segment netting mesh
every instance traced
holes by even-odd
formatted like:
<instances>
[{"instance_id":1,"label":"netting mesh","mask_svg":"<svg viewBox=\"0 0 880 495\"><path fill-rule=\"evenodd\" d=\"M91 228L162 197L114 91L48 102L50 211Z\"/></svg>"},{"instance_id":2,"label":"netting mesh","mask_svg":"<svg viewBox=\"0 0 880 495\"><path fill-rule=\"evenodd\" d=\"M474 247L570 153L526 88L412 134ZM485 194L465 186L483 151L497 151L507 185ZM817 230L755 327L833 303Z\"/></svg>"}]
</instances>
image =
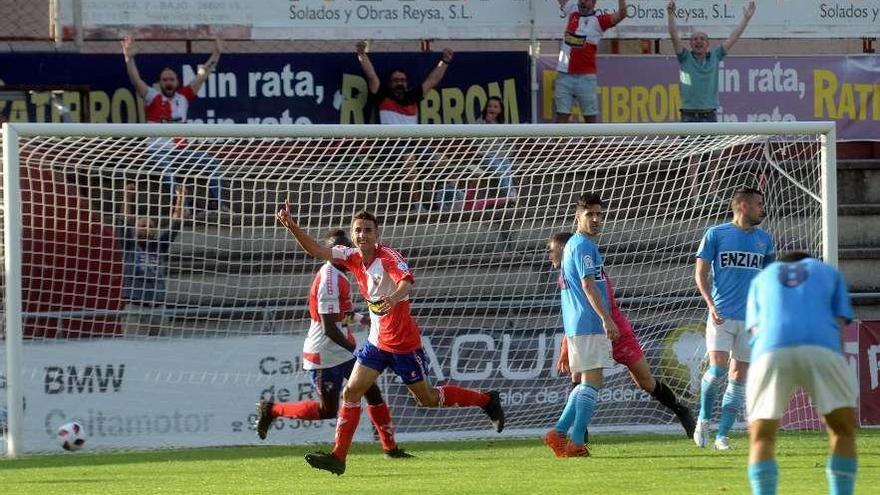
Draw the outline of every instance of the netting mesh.
<instances>
[{"instance_id":1,"label":"netting mesh","mask_svg":"<svg viewBox=\"0 0 880 495\"><path fill-rule=\"evenodd\" d=\"M422 331L432 381L501 392L510 432L526 433L551 426L561 411L570 385L555 369L560 340L559 295L544 243L553 233L574 230L574 200L581 192L596 191L607 201L605 226L598 241L620 305L632 323L654 373L687 403L696 404L704 352L705 310L693 282L693 256L706 227L729 220L728 199L739 186L757 187L765 191L768 215L762 227L773 235L779 251L798 249L821 253L820 146L819 136L679 136L654 135L633 137L337 138L129 138L41 137L20 139L23 244L25 436L27 450L53 449L53 428L67 419L81 419L93 448L130 448L253 443L253 404L260 395L285 402L315 397L299 355L309 323L306 295L320 263L304 254L273 217L278 206L289 199L294 218L316 238L331 228L347 228L353 212L364 207L380 216L382 242L399 250L414 269L413 313ZM489 424L480 409L419 409L394 377L387 373L379 380L400 433L431 437L490 435ZM675 417L634 384L623 366L608 369L593 426L627 430L676 428ZM270 442L331 442L333 422L278 420ZM809 406L802 404L788 416L791 426L815 427ZM362 309L365 301L355 293L354 304Z\"/></svg>"}]
</instances>

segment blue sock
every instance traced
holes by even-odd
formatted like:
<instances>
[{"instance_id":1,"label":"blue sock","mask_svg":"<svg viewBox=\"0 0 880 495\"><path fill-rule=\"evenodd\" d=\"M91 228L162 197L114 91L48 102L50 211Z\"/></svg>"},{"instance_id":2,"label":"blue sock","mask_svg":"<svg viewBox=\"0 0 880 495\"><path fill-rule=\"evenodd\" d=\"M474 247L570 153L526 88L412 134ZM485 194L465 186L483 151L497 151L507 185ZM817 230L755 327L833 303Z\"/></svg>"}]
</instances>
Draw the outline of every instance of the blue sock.
<instances>
[{"instance_id":1,"label":"blue sock","mask_svg":"<svg viewBox=\"0 0 880 495\"><path fill-rule=\"evenodd\" d=\"M839 456L831 454L828 458L826 470L826 474L828 481L830 495L849 495L853 494L857 467L857 460L853 458Z\"/></svg>"},{"instance_id":2,"label":"blue sock","mask_svg":"<svg viewBox=\"0 0 880 495\"><path fill-rule=\"evenodd\" d=\"M570 438L575 443L580 443L581 439L584 439L586 430L594 413L598 392L596 388L592 385L586 384L581 384L578 388L577 396L575 397L576 411L575 419L572 426Z\"/></svg>"},{"instance_id":3,"label":"blue sock","mask_svg":"<svg viewBox=\"0 0 880 495\"><path fill-rule=\"evenodd\" d=\"M708 421L711 419L719 386L727 372L727 368L718 367L717 365L711 364L702 377L701 384L700 407L699 420Z\"/></svg>"},{"instance_id":4,"label":"blue sock","mask_svg":"<svg viewBox=\"0 0 880 495\"><path fill-rule=\"evenodd\" d=\"M752 490L752 495L776 495L778 483L778 466L775 459L771 459L748 465L748 476Z\"/></svg>"},{"instance_id":5,"label":"blue sock","mask_svg":"<svg viewBox=\"0 0 880 495\"><path fill-rule=\"evenodd\" d=\"M566 405L555 427L558 432L564 435L568 435L568 432L575 420L576 412L576 398L579 387L575 387L569 394Z\"/></svg>"},{"instance_id":6,"label":"blue sock","mask_svg":"<svg viewBox=\"0 0 880 495\"><path fill-rule=\"evenodd\" d=\"M730 380L723 397L722 402L721 415L719 419L718 428L716 438L727 437L735 421L745 399L745 387L742 382L734 380Z\"/></svg>"}]
</instances>

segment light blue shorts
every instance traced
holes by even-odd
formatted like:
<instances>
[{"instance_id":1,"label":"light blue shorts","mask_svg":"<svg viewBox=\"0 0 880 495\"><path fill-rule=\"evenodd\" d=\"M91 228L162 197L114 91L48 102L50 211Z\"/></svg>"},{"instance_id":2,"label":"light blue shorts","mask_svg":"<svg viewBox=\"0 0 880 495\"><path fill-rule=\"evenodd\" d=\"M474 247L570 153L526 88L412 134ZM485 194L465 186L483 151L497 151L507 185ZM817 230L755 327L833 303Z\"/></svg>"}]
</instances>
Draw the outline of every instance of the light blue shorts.
<instances>
[{"instance_id":1,"label":"light blue shorts","mask_svg":"<svg viewBox=\"0 0 880 495\"><path fill-rule=\"evenodd\" d=\"M574 101L577 100L581 110L582 115L589 116L594 116L598 114L597 90L598 92L597 77L595 74L583 74L573 75L560 72L557 76L555 83L555 90L556 112L559 114L571 114Z\"/></svg>"}]
</instances>

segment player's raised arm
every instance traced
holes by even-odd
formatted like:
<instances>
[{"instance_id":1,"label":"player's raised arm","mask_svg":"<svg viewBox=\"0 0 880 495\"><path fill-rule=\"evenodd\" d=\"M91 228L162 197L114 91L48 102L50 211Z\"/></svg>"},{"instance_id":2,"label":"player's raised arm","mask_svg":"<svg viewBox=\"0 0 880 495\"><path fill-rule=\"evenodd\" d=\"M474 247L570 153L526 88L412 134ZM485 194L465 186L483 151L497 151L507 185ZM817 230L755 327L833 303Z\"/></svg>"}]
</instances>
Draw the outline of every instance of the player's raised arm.
<instances>
[{"instance_id":1,"label":"player's raised arm","mask_svg":"<svg viewBox=\"0 0 880 495\"><path fill-rule=\"evenodd\" d=\"M592 308L602 321L605 332L609 340L613 341L617 339L619 335L619 329L602 303L602 299L599 291L592 277L585 277L581 279L581 285L586 296L587 300Z\"/></svg>"},{"instance_id":2,"label":"player's raised arm","mask_svg":"<svg viewBox=\"0 0 880 495\"><path fill-rule=\"evenodd\" d=\"M377 94L381 85L380 80L370 59L367 52L368 48L366 41L359 41L356 45L356 53L363 72L368 84L368 89L371 94Z\"/></svg>"},{"instance_id":3,"label":"player's raised arm","mask_svg":"<svg viewBox=\"0 0 880 495\"><path fill-rule=\"evenodd\" d=\"M130 81L139 96L145 97L150 87L142 80L135 62L135 57L137 53L137 49L134 39L130 36L125 36L121 42L124 57L127 71Z\"/></svg>"},{"instance_id":4,"label":"player's raised arm","mask_svg":"<svg viewBox=\"0 0 880 495\"><path fill-rule=\"evenodd\" d=\"M426 94L437 86L445 75L447 69L451 63L454 55L453 49L445 48L442 53L441 59L422 84L422 90L423 94Z\"/></svg>"},{"instance_id":5,"label":"player's raised arm","mask_svg":"<svg viewBox=\"0 0 880 495\"><path fill-rule=\"evenodd\" d=\"M285 200L285 204L280 208L276 214L276 218L294 237L302 248L309 254L315 257L329 261L333 260L332 249L319 243L312 238L302 229L298 225L291 216L289 202Z\"/></svg>"},{"instance_id":6,"label":"player's raised arm","mask_svg":"<svg viewBox=\"0 0 880 495\"><path fill-rule=\"evenodd\" d=\"M683 48L675 19L675 13L676 5L675 0L670 0L667 6L667 20L668 30L673 47L674 53L677 55L683 51Z\"/></svg>"},{"instance_id":7,"label":"player's raised arm","mask_svg":"<svg viewBox=\"0 0 880 495\"><path fill-rule=\"evenodd\" d=\"M218 36L215 40L214 47L210 56L206 62L198 67L196 78L189 84L194 93L197 93L209 75L215 70L220 58L222 51L222 39Z\"/></svg>"},{"instance_id":8,"label":"player's raised arm","mask_svg":"<svg viewBox=\"0 0 880 495\"><path fill-rule=\"evenodd\" d=\"M722 44L726 54L728 53L732 47L737 41L745 30L756 9L756 5L754 0L750 0L746 6L744 6L742 19L735 29L726 40Z\"/></svg>"},{"instance_id":9,"label":"player's raised arm","mask_svg":"<svg viewBox=\"0 0 880 495\"><path fill-rule=\"evenodd\" d=\"M618 8L612 15L612 20L614 25L616 25L620 22L627 17L627 5L626 0L618 0Z\"/></svg>"}]
</instances>

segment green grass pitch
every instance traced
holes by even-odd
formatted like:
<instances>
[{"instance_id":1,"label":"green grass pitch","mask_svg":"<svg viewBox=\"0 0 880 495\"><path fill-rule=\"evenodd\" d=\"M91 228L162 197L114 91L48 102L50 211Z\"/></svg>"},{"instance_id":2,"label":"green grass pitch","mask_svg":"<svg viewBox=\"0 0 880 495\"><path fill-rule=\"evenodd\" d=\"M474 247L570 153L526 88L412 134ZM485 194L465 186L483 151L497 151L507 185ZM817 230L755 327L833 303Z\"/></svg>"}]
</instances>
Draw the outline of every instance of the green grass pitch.
<instances>
[{"instance_id":1,"label":"green grass pitch","mask_svg":"<svg viewBox=\"0 0 880 495\"><path fill-rule=\"evenodd\" d=\"M737 450L723 453L697 448L685 438L655 435L595 435L592 458L556 459L539 439L416 443L401 443L417 459L393 460L382 457L378 444L357 444L348 460L347 471L342 477L309 468L302 456L314 447L244 447L102 454L81 453L37 456L13 460L0 460L0 494L98 494L327 494L345 493L368 494L552 494L575 493L610 494L749 494L746 476L746 440L742 435L732 438ZM818 433L783 433L779 439L780 493L803 495L826 493L825 466L827 437ZM880 430L861 430L857 441L860 456L856 493L875 493L880 483Z\"/></svg>"}]
</instances>

